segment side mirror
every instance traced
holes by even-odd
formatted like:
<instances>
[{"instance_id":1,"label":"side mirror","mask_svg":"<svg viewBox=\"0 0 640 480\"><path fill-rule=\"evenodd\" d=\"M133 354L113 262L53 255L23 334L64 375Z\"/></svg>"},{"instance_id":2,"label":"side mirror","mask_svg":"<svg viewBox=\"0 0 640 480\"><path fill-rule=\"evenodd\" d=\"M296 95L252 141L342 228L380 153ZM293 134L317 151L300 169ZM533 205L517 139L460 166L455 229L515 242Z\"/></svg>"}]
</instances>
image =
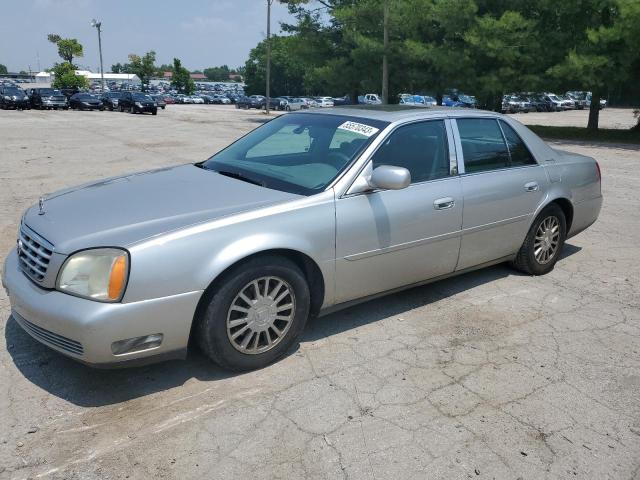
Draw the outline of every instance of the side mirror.
<instances>
[{"instance_id":1,"label":"side mirror","mask_svg":"<svg viewBox=\"0 0 640 480\"><path fill-rule=\"evenodd\" d=\"M403 189L409 186L411 182L411 177L410 173L406 168L387 165L383 165L374 169L369 182L370 186L377 189L394 190L398 190Z\"/></svg>"}]
</instances>

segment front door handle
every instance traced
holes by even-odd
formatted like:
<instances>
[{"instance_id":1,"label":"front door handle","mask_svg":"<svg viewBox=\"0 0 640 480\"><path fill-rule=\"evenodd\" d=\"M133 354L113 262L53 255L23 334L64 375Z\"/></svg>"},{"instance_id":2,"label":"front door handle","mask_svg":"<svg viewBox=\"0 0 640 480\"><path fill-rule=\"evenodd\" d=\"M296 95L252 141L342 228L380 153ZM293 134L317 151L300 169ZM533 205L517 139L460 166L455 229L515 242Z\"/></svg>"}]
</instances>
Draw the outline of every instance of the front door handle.
<instances>
[{"instance_id":1,"label":"front door handle","mask_svg":"<svg viewBox=\"0 0 640 480\"><path fill-rule=\"evenodd\" d=\"M526 183L524 186L525 191L529 192L533 192L538 190L539 188L539 186L537 182L528 182L530 183Z\"/></svg>"},{"instance_id":2,"label":"front door handle","mask_svg":"<svg viewBox=\"0 0 640 480\"><path fill-rule=\"evenodd\" d=\"M444 197L446 198L441 198L434 201L434 209L439 210L449 209L454 207L455 203L455 200L451 197Z\"/></svg>"}]
</instances>

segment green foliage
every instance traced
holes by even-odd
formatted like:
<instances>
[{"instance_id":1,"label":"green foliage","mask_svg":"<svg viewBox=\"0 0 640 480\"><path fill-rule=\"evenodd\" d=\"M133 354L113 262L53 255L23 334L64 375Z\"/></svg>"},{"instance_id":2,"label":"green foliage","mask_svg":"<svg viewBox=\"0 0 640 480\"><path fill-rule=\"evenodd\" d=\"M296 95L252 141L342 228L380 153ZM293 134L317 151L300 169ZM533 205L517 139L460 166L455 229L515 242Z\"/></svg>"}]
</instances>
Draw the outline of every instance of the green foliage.
<instances>
[{"instance_id":1,"label":"green foliage","mask_svg":"<svg viewBox=\"0 0 640 480\"><path fill-rule=\"evenodd\" d=\"M155 64L156 55L154 51L150 51L142 56L135 54L128 54L129 62L127 72L133 74L137 75L141 82L143 91L145 90L146 86L149 82L149 79L155 75L157 71Z\"/></svg>"},{"instance_id":2,"label":"green foliage","mask_svg":"<svg viewBox=\"0 0 640 480\"><path fill-rule=\"evenodd\" d=\"M193 80L190 76L190 72L184 67L182 65L180 59L174 58L172 70L173 74L171 82L172 86L181 93L189 95L195 91L195 84Z\"/></svg>"},{"instance_id":3,"label":"green foliage","mask_svg":"<svg viewBox=\"0 0 640 480\"><path fill-rule=\"evenodd\" d=\"M299 40L295 37L273 36L271 40L271 77L270 94L274 97L282 95L301 95L305 92L303 86L304 66L300 61L299 57L291 54L293 44ZM266 80L266 39L253 48L245 65L246 83L250 92L257 94L265 94Z\"/></svg>"},{"instance_id":4,"label":"green foliage","mask_svg":"<svg viewBox=\"0 0 640 480\"><path fill-rule=\"evenodd\" d=\"M118 63L112 65L111 68L111 72L114 73L129 73L130 65L129 63L122 64L118 62Z\"/></svg>"},{"instance_id":5,"label":"green foliage","mask_svg":"<svg viewBox=\"0 0 640 480\"><path fill-rule=\"evenodd\" d=\"M503 94L514 91L566 90L589 90L601 96L613 91L630 93L626 98L640 98L640 2L636 0L583 0L579 1L533 0L283 0L296 20L281 27L289 36L273 38L272 89L274 95L303 93L337 95L380 92L383 49L382 11L385 3L389 6L389 44L390 98L402 92L430 93L439 98L452 87L477 96L485 108L498 109ZM252 50L246 65L246 82L251 93L264 93L265 48L263 41Z\"/></svg>"},{"instance_id":6,"label":"green foliage","mask_svg":"<svg viewBox=\"0 0 640 480\"><path fill-rule=\"evenodd\" d=\"M72 89L81 89L89 86L89 82L87 78L81 75L75 75L75 66L68 62L56 63L51 71L55 75L52 84L52 88L63 89L61 88Z\"/></svg>"},{"instance_id":7,"label":"green foliage","mask_svg":"<svg viewBox=\"0 0 640 480\"><path fill-rule=\"evenodd\" d=\"M212 81L225 82L229 81L229 76L232 72L227 65L223 65L218 67L211 67L204 69L203 73L205 74L208 80Z\"/></svg>"},{"instance_id":8,"label":"green foliage","mask_svg":"<svg viewBox=\"0 0 640 480\"><path fill-rule=\"evenodd\" d=\"M7 74L8 72L7 68L4 64L0 64L0 74Z\"/></svg>"},{"instance_id":9,"label":"green foliage","mask_svg":"<svg viewBox=\"0 0 640 480\"><path fill-rule=\"evenodd\" d=\"M75 38L63 38L56 34L49 34L47 38L49 41L57 46L59 56L66 62L73 65L73 59L76 58L83 57L83 47Z\"/></svg>"}]
</instances>

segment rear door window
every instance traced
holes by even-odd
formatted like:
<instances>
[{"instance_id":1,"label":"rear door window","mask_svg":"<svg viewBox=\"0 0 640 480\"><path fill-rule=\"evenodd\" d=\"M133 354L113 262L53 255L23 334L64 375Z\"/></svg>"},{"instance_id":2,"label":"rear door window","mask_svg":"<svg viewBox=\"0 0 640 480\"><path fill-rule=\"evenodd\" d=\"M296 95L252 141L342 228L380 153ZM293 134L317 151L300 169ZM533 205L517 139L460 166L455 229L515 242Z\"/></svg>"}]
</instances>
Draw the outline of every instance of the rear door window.
<instances>
[{"instance_id":1,"label":"rear door window","mask_svg":"<svg viewBox=\"0 0 640 480\"><path fill-rule=\"evenodd\" d=\"M530 165L534 165L537 163L523 141L514 130L514 129L505 122L500 119L500 124L501 126L508 145L511 161L510 165L514 167Z\"/></svg>"},{"instance_id":2,"label":"rear door window","mask_svg":"<svg viewBox=\"0 0 640 480\"><path fill-rule=\"evenodd\" d=\"M509 164L509 152L503 136L496 119L456 119L460 137L464 157L465 171L468 173L474 173L506 168Z\"/></svg>"}]
</instances>

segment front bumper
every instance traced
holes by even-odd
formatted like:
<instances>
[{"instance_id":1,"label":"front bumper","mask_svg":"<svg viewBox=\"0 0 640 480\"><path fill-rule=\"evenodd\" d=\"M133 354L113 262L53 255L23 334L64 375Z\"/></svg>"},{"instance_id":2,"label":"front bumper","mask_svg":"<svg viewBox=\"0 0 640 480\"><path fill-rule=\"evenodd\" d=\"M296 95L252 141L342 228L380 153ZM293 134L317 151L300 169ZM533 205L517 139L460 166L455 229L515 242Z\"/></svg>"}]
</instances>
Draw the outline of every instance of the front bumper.
<instances>
[{"instance_id":1,"label":"front bumper","mask_svg":"<svg viewBox=\"0 0 640 480\"><path fill-rule=\"evenodd\" d=\"M25 108L30 107L30 101L27 99L23 100L19 100L9 99L11 100L4 99L4 103L9 107L14 108Z\"/></svg>"},{"instance_id":2,"label":"front bumper","mask_svg":"<svg viewBox=\"0 0 640 480\"><path fill-rule=\"evenodd\" d=\"M10 299L12 315L18 324L36 340L61 353L91 366L108 367L124 364L147 363L173 358L184 358L188 344L192 321L202 290L166 297L128 303L101 303L76 297L53 290L43 289L33 283L19 268L16 250L12 249L5 262L1 281ZM147 335L163 333L163 342L153 349L118 355L114 355L111 350L112 342Z\"/></svg>"},{"instance_id":3,"label":"front bumper","mask_svg":"<svg viewBox=\"0 0 640 480\"><path fill-rule=\"evenodd\" d=\"M68 103L66 101L62 100L43 100L41 104L45 107L67 107Z\"/></svg>"}]
</instances>

